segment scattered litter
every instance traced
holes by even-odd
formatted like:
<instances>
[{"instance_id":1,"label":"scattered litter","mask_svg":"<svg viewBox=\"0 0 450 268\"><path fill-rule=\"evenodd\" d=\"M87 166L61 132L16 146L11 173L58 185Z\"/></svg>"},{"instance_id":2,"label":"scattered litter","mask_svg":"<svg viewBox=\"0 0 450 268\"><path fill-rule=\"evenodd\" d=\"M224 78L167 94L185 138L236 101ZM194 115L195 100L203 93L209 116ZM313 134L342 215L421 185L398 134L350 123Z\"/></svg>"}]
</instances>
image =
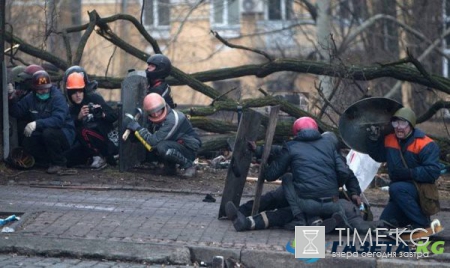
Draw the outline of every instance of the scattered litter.
<instances>
[{"instance_id":1,"label":"scattered litter","mask_svg":"<svg viewBox=\"0 0 450 268\"><path fill-rule=\"evenodd\" d=\"M2 226L13 221L20 220L20 218L15 216L16 215L12 215L4 219L0 219L0 226Z\"/></svg>"},{"instance_id":2,"label":"scattered litter","mask_svg":"<svg viewBox=\"0 0 450 268\"><path fill-rule=\"evenodd\" d=\"M389 191L389 186L385 186L380 188L382 189L380 190L385 191Z\"/></svg>"},{"instance_id":3,"label":"scattered litter","mask_svg":"<svg viewBox=\"0 0 450 268\"><path fill-rule=\"evenodd\" d=\"M3 228L2 228L1 232L4 233L11 233L16 231L12 228L10 227L5 227Z\"/></svg>"},{"instance_id":4,"label":"scattered litter","mask_svg":"<svg viewBox=\"0 0 450 268\"><path fill-rule=\"evenodd\" d=\"M211 194L207 194L203 200L203 202L209 202L213 203L211 202L216 202L216 200Z\"/></svg>"}]
</instances>

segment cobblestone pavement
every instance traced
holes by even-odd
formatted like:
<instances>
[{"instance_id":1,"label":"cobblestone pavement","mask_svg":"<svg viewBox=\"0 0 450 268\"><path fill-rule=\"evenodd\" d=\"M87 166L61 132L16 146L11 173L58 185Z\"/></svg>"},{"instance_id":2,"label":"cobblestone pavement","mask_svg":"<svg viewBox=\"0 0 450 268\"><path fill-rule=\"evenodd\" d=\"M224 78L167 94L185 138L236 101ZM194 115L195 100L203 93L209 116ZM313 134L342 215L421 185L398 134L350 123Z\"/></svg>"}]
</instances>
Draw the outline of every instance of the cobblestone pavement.
<instances>
[{"instance_id":1,"label":"cobblestone pavement","mask_svg":"<svg viewBox=\"0 0 450 268\"><path fill-rule=\"evenodd\" d=\"M14 213L22 218L12 226L17 231L13 233L1 233L0 238L0 252L8 252L55 257L73 257L91 258L93 261L82 261L75 267L120 267L120 263L111 262L111 260L120 260L161 264L165 263L176 264L193 265L193 261L210 261L214 255L225 255L233 257L252 267L298 267L299 263L291 254L286 252L286 244L294 238L294 232L278 229L271 229L262 231L236 232L230 221L217 219L221 197L214 203L201 202L205 195L160 192L155 189L144 191L103 191L64 189L53 189L38 187L16 186L2 186L0 190L0 212L5 216ZM375 267L396 267L386 259L355 259L351 260L327 258L320 261L320 268L343 262L343 266L360 265ZM391 261L400 263L398 267L420 265L436 265L441 267L445 264L438 259L428 261L413 259ZM38 258L31 264L48 263L49 267L71 267L74 259L62 259L64 263L58 266L58 258ZM445 227L450 225L450 212L445 211L438 214ZM5 255L0 259L0 266L3 267L16 257ZM448 240L450 227L440 234L443 239ZM327 241L338 241L337 235L327 235ZM382 208L374 208L374 215L377 219ZM445 245L445 252L450 252L449 245ZM106 258L109 262L98 261ZM29 263L26 257L23 262Z\"/></svg>"}]
</instances>

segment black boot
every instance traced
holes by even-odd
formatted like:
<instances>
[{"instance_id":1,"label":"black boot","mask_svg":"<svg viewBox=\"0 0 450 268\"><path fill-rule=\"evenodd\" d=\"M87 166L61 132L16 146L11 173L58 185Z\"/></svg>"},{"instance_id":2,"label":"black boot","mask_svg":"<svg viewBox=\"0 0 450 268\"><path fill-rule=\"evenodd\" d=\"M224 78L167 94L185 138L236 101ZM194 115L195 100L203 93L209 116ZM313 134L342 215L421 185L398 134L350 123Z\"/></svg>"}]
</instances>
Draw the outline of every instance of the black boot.
<instances>
[{"instance_id":1,"label":"black boot","mask_svg":"<svg viewBox=\"0 0 450 268\"><path fill-rule=\"evenodd\" d=\"M323 220L322 226L325 226L325 233L329 233L333 231L340 225L344 223L344 220L342 216L338 213L334 213L330 218Z\"/></svg>"},{"instance_id":2,"label":"black boot","mask_svg":"<svg viewBox=\"0 0 450 268\"><path fill-rule=\"evenodd\" d=\"M250 230L251 225L251 221L247 218L240 212L238 210L234 204L230 201L226 204L225 208L226 214L228 218L228 219L232 220L234 228L238 232L249 230Z\"/></svg>"}]
</instances>

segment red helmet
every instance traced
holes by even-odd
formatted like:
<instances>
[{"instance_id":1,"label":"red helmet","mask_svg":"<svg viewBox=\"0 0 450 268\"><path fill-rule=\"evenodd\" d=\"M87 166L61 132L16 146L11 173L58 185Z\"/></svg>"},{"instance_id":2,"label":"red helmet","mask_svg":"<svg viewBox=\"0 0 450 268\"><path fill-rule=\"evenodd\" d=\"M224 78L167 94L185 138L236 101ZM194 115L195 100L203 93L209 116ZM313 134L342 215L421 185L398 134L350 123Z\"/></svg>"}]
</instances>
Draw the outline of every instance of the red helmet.
<instances>
[{"instance_id":1,"label":"red helmet","mask_svg":"<svg viewBox=\"0 0 450 268\"><path fill-rule=\"evenodd\" d=\"M38 71L43 71L44 69L42 66L34 64L30 64L32 65L27 66L18 76L22 78L24 80L31 79L34 73Z\"/></svg>"},{"instance_id":2,"label":"red helmet","mask_svg":"<svg viewBox=\"0 0 450 268\"><path fill-rule=\"evenodd\" d=\"M318 130L318 126L316 122L313 118L309 117L299 117L294 123L292 129L294 136L296 136L299 131L302 130L307 129L311 129Z\"/></svg>"},{"instance_id":3,"label":"red helmet","mask_svg":"<svg viewBox=\"0 0 450 268\"><path fill-rule=\"evenodd\" d=\"M85 80L83 73L80 73L74 72L69 75L68 75L66 83L66 89L69 90L73 90L71 89L77 90L84 89L85 87Z\"/></svg>"},{"instance_id":4,"label":"red helmet","mask_svg":"<svg viewBox=\"0 0 450 268\"><path fill-rule=\"evenodd\" d=\"M34 90L47 89L51 88L52 86L49 74L45 71L41 70L34 73L32 77L32 86Z\"/></svg>"},{"instance_id":5,"label":"red helmet","mask_svg":"<svg viewBox=\"0 0 450 268\"><path fill-rule=\"evenodd\" d=\"M156 93L150 93L144 98L143 103L143 107L146 112L150 115L151 113L154 113L164 109L163 113L156 117L153 117L149 116L150 121L154 123L159 123L163 121L166 118L167 114L167 110L166 103L163 97L160 95Z\"/></svg>"}]
</instances>

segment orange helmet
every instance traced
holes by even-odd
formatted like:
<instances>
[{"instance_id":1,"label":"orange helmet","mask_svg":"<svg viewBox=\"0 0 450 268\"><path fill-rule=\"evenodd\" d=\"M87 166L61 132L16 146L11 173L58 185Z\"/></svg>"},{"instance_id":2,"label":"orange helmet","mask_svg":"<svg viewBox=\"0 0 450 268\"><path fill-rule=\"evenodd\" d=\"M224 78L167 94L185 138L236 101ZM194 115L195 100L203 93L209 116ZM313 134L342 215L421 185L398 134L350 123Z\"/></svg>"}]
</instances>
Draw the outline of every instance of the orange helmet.
<instances>
[{"instance_id":1,"label":"orange helmet","mask_svg":"<svg viewBox=\"0 0 450 268\"><path fill-rule=\"evenodd\" d=\"M34 90L47 89L51 88L52 86L49 74L45 71L41 70L34 73L32 77L32 85Z\"/></svg>"},{"instance_id":2,"label":"orange helmet","mask_svg":"<svg viewBox=\"0 0 450 268\"><path fill-rule=\"evenodd\" d=\"M309 117L299 117L294 123L292 129L294 135L295 137L300 130L309 129L313 129L318 130L318 126L316 122L313 118Z\"/></svg>"},{"instance_id":3,"label":"orange helmet","mask_svg":"<svg viewBox=\"0 0 450 268\"><path fill-rule=\"evenodd\" d=\"M69 90L73 89L76 90L84 89L85 87L84 75L81 73L73 72L75 73L71 73L67 78L66 85L66 89Z\"/></svg>"},{"instance_id":4,"label":"orange helmet","mask_svg":"<svg viewBox=\"0 0 450 268\"><path fill-rule=\"evenodd\" d=\"M163 121L166 118L167 114L167 110L166 103L163 97L160 95L156 93L150 93L144 98L143 102L143 106L144 110L148 113L149 117L149 120L154 123L159 123ZM164 109L162 113L156 117L153 117L149 115L152 113L154 113Z\"/></svg>"}]
</instances>

